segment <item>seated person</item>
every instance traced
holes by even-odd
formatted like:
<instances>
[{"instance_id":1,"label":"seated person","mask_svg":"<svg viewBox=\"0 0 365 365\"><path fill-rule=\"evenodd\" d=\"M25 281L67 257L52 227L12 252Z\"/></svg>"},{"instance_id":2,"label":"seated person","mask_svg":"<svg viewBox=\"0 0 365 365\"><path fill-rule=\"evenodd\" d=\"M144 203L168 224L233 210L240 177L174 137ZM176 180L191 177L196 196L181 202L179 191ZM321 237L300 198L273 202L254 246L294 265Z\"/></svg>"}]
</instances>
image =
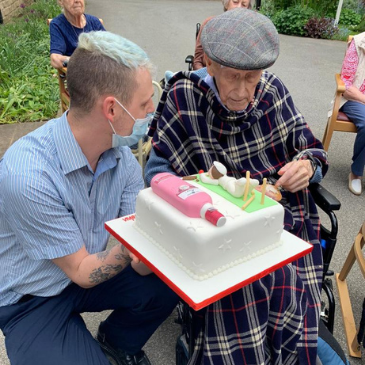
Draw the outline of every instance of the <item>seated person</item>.
<instances>
[{"instance_id":1,"label":"seated person","mask_svg":"<svg viewBox=\"0 0 365 365\"><path fill-rule=\"evenodd\" d=\"M178 302L177 296L155 275L142 276L145 267L121 243L107 249L109 234L104 227L105 222L134 212L136 195L144 186L140 167L127 144L133 143L136 122L154 110L151 72L154 68L144 51L132 42L108 32L81 33L78 47L71 57L68 66L68 84L72 102L70 109L59 118L52 120L13 144L7 151L0 163L0 327L4 334L7 353L12 364L61 365L71 364L84 365L111 365L104 353L113 357L117 364L146 365L150 363L142 348L154 331L170 314ZM113 310L100 325L96 342L87 328L81 316L82 312L100 312L106 310Z\"/></svg>"},{"instance_id":2,"label":"seated person","mask_svg":"<svg viewBox=\"0 0 365 365\"><path fill-rule=\"evenodd\" d=\"M63 13L51 20L49 31L50 31L50 51L51 65L55 68L62 68L77 47L78 38L81 33L93 31L106 31L99 19L92 15L84 14L85 8L84 0L58 0L58 2L63 9Z\"/></svg>"},{"instance_id":3,"label":"seated person","mask_svg":"<svg viewBox=\"0 0 365 365\"><path fill-rule=\"evenodd\" d=\"M201 26L196 40L196 44L193 63L193 70L197 70L206 66L204 56L204 52L201 43L201 36L202 30L207 22L214 17L210 17L205 19ZM236 8L246 8L251 9L252 6L251 3L252 0L222 0L224 11L230 10Z\"/></svg>"},{"instance_id":4,"label":"seated person","mask_svg":"<svg viewBox=\"0 0 365 365\"><path fill-rule=\"evenodd\" d=\"M200 313L202 323L198 324L199 332L191 364L316 364L318 325L320 313L320 296L323 266L321 247L319 241L319 219L315 203L307 188L310 181L319 182L327 169L327 156L320 141L315 138L282 81L273 74L264 70L275 62L279 54L279 39L276 29L269 19L257 12L245 9L235 9L215 17L207 23L202 32L202 43L206 59L208 74L205 80L190 72L180 72L171 79L160 102L150 129L153 147L145 169L145 177L148 184L158 172L169 172L181 176L196 174L201 170L207 172L215 160L227 167L227 175L240 179L249 171L252 178L262 182L265 177L269 183L281 188L282 202L285 210L284 229L314 245L312 253L282 268L210 305Z\"/></svg>"},{"instance_id":5,"label":"seated person","mask_svg":"<svg viewBox=\"0 0 365 365\"><path fill-rule=\"evenodd\" d=\"M354 36L348 49L342 66L341 77L345 84L346 88L341 103L342 106L340 110L345 113L348 117L355 125L357 129L357 134L354 145L354 150L352 160L351 171L349 175L349 190L356 195L361 195L362 191L362 179L365 163L365 71L365 32Z\"/></svg>"}]
</instances>

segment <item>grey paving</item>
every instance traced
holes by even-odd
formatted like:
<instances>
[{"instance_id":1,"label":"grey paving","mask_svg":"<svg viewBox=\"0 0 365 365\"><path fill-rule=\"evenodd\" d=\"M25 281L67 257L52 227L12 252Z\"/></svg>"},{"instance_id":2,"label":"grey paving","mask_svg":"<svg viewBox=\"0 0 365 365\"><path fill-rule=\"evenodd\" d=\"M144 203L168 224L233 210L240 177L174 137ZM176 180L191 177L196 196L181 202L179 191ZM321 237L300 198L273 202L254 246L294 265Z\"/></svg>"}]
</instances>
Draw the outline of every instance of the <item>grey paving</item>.
<instances>
[{"instance_id":1,"label":"grey paving","mask_svg":"<svg viewBox=\"0 0 365 365\"><path fill-rule=\"evenodd\" d=\"M145 49L158 67L156 80L161 79L166 70L178 71L186 68L184 61L186 55L192 53L194 48L195 24L209 16L219 14L222 10L221 2L217 0L103 0L87 0L87 12L102 18L107 29L132 40ZM296 104L306 118L314 133L321 139L326 124L327 114L334 91L334 73L339 71L345 51L345 43L337 41L318 40L285 36L280 36L281 44L281 53L277 63L271 68L285 83L292 94ZM365 217L364 211L365 193L358 198L348 191L347 182L355 134L335 133L329 149L330 170L322 184L342 202L342 209L338 212L339 226L338 242L332 263L332 269L337 273L341 268L350 247ZM180 328L174 322L173 314L159 329L146 345L146 349L154 365L168 365L175 364L175 356L174 345ZM16 139L41 125L38 122L21 124L0 126L0 157ZM356 320L359 321L360 308L364 293L364 282L359 269L355 266L348 279L348 284ZM339 303L336 309L335 336L347 353ZM96 331L99 321L105 317L108 313L96 314L86 313L84 318L92 333ZM0 336L0 365L8 365L3 339ZM360 360L351 359L352 364L361 364Z\"/></svg>"}]
</instances>

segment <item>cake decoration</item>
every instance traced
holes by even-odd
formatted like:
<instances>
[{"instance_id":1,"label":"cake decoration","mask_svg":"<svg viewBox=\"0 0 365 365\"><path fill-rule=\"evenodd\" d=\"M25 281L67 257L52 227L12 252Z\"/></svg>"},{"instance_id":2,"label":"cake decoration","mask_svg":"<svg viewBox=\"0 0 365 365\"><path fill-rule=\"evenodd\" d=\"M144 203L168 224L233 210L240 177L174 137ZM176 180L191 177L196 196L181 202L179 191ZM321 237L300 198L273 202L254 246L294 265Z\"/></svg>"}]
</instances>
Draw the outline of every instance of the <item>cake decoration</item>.
<instances>
[{"instance_id":1,"label":"cake decoration","mask_svg":"<svg viewBox=\"0 0 365 365\"><path fill-rule=\"evenodd\" d=\"M269 184L267 184L265 188L265 192L263 192L263 185L260 185L255 188L258 191L264 194L274 200L278 202L279 201L282 199L282 195L280 191L273 185Z\"/></svg>"},{"instance_id":2,"label":"cake decoration","mask_svg":"<svg viewBox=\"0 0 365 365\"><path fill-rule=\"evenodd\" d=\"M225 166L221 163L215 160L207 173L201 172L199 174L200 178L203 183L214 185L219 185L233 196L238 198L243 196L250 193L255 187L259 185L259 181L254 179L250 179L248 173L248 179L244 178L236 179L237 178L227 176L227 170Z\"/></svg>"},{"instance_id":3,"label":"cake decoration","mask_svg":"<svg viewBox=\"0 0 365 365\"><path fill-rule=\"evenodd\" d=\"M201 171L189 180L184 180L171 174L166 173L158 174L152 179L151 188L141 190L137 196L135 228L147 238L191 277L197 280L206 280L236 265L246 262L275 249L282 244L281 235L283 230L284 212L283 206L267 195L270 184L260 186L262 193L257 189L259 185L251 179L249 173L242 180L226 176L226 171L219 165L213 164L219 174L218 179L212 168L210 173ZM219 218L224 218L224 225L217 227L206 219L206 212L202 212L202 207L206 205L220 214L225 213ZM244 201L245 189L248 189L246 202ZM228 190L233 192L240 197L232 196ZM248 204L243 211L241 207ZM209 183L202 182L205 178ZM266 192L266 198L261 198Z\"/></svg>"},{"instance_id":4,"label":"cake decoration","mask_svg":"<svg viewBox=\"0 0 365 365\"><path fill-rule=\"evenodd\" d=\"M183 181L178 177L170 173L159 173L151 181L151 187L153 192L177 209L189 217L196 218L200 217L219 227L223 226L226 222L226 218L212 205L212 200L210 195L195 186Z\"/></svg>"}]
</instances>

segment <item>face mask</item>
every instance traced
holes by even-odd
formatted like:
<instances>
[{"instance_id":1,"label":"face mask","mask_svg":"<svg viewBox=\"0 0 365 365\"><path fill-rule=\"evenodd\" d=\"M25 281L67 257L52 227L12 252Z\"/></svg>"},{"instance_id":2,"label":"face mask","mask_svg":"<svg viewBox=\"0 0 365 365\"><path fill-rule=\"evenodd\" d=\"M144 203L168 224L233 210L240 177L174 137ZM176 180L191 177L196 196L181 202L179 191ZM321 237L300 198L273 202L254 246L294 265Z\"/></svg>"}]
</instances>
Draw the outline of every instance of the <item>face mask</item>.
<instances>
[{"instance_id":1,"label":"face mask","mask_svg":"<svg viewBox=\"0 0 365 365\"><path fill-rule=\"evenodd\" d=\"M135 119L121 103L116 99L115 100L128 114L135 122L133 128L131 135L127 136L121 136L116 133L114 128L110 120L109 123L114 133L112 137L112 147L132 146L138 143L138 142L146 133L149 125L152 121L154 114L152 113L147 114L146 118L140 119Z\"/></svg>"}]
</instances>

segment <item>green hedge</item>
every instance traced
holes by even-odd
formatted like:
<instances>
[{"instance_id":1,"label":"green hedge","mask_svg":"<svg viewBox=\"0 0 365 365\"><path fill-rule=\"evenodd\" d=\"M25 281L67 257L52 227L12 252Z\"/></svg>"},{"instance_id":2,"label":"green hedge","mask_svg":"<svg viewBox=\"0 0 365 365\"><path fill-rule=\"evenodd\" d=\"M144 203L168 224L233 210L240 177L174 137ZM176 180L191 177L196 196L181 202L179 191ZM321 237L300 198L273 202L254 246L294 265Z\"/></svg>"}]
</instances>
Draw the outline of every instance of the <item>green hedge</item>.
<instances>
[{"instance_id":1,"label":"green hedge","mask_svg":"<svg viewBox=\"0 0 365 365\"><path fill-rule=\"evenodd\" d=\"M45 120L55 116L59 106L59 95L57 73L50 65L49 50L49 30L45 20L57 16L61 11L56 0L38 0L29 6L22 5L22 15L11 23L0 26L0 124L8 123Z\"/></svg>"}]
</instances>

